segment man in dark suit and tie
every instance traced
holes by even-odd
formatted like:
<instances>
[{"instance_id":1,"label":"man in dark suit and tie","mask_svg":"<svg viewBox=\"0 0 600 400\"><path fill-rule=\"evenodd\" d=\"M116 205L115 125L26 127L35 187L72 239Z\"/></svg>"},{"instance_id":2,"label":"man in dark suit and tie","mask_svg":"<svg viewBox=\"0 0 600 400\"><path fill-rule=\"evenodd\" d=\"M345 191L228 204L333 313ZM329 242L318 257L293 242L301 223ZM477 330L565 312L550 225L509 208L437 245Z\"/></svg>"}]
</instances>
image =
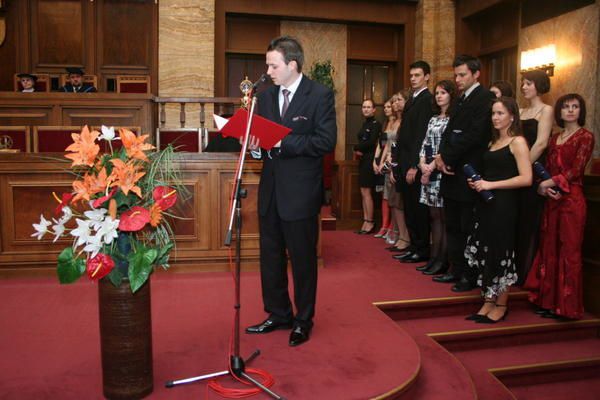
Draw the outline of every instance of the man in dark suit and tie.
<instances>
[{"instance_id":1,"label":"man in dark suit and tie","mask_svg":"<svg viewBox=\"0 0 600 400\"><path fill-rule=\"evenodd\" d=\"M76 67L70 67L66 68L68 75L68 82L58 90L62 92L73 93L93 93L98 91L94 86L87 83L83 82L84 71L80 68Z\"/></svg>"},{"instance_id":2,"label":"man in dark suit and tie","mask_svg":"<svg viewBox=\"0 0 600 400\"><path fill-rule=\"evenodd\" d=\"M430 65L424 61L416 61L410 65L410 79L412 94L403 111L401 124L398 136L396 149L397 153L398 167L393 171L396 182L396 190L402 194L406 224L409 234L411 244L405 254L392 256L402 262L412 263L425 261L429 258L430 242L430 219L428 207L420 202L421 180L420 170L417 166L419 162L419 154L427 129L429 121L433 114L432 96L427 87L430 76Z\"/></svg>"},{"instance_id":3,"label":"man in dark suit and tie","mask_svg":"<svg viewBox=\"0 0 600 400\"><path fill-rule=\"evenodd\" d=\"M257 334L267 333L277 329L292 329L289 340L289 346L296 346L308 340L313 324L316 304L318 220L322 196L322 157L335 149L337 134L334 94L330 89L309 79L301 73L304 59L302 46L295 38L284 36L272 40L266 52L267 73L273 81L274 85L258 95L259 115L293 130L270 151L260 150L263 163L258 196L261 278L264 309L270 315L262 323L248 327L245 332ZM289 295L287 269L288 255L291 261L294 289L295 316ZM252 137L249 148L256 154L260 144Z\"/></svg>"},{"instance_id":4,"label":"man in dark suit and tie","mask_svg":"<svg viewBox=\"0 0 600 400\"><path fill-rule=\"evenodd\" d=\"M453 64L456 84L462 95L451 116L441 141L439 154L436 158L436 167L444 173L441 183L441 192L444 198L444 206L448 243L448 256L452 269L445 275L434 277L434 281L447 283L457 282L451 289L456 292L470 291L475 287L477 277L472 274L464 256L464 252L468 236L472 230L473 210L477 193L469 188L463 170L464 164L471 164L476 170L481 171L482 157L491 139L491 103L494 95L479 84L478 79L480 75L481 63L477 58L465 54L456 57Z\"/></svg>"}]
</instances>

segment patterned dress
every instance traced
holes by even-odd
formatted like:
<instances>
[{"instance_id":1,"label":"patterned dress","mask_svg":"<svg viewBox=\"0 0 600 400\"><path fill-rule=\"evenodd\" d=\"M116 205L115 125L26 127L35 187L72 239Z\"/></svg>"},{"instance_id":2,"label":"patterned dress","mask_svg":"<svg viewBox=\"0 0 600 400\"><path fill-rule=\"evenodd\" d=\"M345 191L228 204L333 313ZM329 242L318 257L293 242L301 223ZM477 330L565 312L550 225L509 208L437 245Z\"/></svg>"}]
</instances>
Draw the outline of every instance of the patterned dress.
<instances>
[{"instance_id":1,"label":"patterned dress","mask_svg":"<svg viewBox=\"0 0 600 400\"><path fill-rule=\"evenodd\" d=\"M529 300L542 308L551 310L558 315L574 319L582 318L583 313L582 256L581 252L586 216L586 202L582 187L585 167L591 157L594 146L594 134L582 128L561 145L557 144L558 134L552 137L549 144L546 168L553 180L564 193L560 200L548 199L545 204L540 233L540 244L530 272L523 288L530 290Z\"/></svg>"},{"instance_id":2,"label":"patterned dress","mask_svg":"<svg viewBox=\"0 0 600 400\"><path fill-rule=\"evenodd\" d=\"M482 294L487 298L496 297L507 291L509 287L515 284L518 279L515 260L516 231L518 210L518 189L497 189L492 191L494 196L492 200L486 203L480 198L475 207L474 225L472 233L468 238L465 254L469 267L474 268L478 277L477 283L482 289ZM489 181L499 181L514 177L519 174L516 161L511 151L510 144L498 149L484 153L482 179Z\"/></svg>"},{"instance_id":3,"label":"patterned dress","mask_svg":"<svg viewBox=\"0 0 600 400\"><path fill-rule=\"evenodd\" d=\"M428 124L428 128L420 151L419 157L425 157L428 164L432 161L427 158L437 155L439 151L439 147L444 130L445 130L449 120L448 116L443 117L436 115L431 118ZM440 193L441 173L435 170L430 177L429 183L421 186L420 203L424 204L431 207L443 208L443 199Z\"/></svg>"}]
</instances>

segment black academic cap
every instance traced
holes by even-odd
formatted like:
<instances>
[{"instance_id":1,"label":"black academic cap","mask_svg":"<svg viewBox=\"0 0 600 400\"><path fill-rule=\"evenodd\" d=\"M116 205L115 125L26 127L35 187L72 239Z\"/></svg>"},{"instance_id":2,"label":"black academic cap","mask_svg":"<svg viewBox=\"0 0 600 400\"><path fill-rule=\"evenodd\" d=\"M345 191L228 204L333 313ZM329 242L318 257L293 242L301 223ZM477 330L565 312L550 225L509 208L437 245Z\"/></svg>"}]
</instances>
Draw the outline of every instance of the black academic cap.
<instances>
[{"instance_id":1,"label":"black academic cap","mask_svg":"<svg viewBox=\"0 0 600 400\"><path fill-rule=\"evenodd\" d=\"M78 67L67 67L66 70L69 73L67 74L71 74L84 75L84 70Z\"/></svg>"},{"instance_id":2,"label":"black academic cap","mask_svg":"<svg viewBox=\"0 0 600 400\"><path fill-rule=\"evenodd\" d=\"M29 78L36 82L38 78L36 77L38 76L28 73L21 73L16 76L19 78Z\"/></svg>"}]
</instances>

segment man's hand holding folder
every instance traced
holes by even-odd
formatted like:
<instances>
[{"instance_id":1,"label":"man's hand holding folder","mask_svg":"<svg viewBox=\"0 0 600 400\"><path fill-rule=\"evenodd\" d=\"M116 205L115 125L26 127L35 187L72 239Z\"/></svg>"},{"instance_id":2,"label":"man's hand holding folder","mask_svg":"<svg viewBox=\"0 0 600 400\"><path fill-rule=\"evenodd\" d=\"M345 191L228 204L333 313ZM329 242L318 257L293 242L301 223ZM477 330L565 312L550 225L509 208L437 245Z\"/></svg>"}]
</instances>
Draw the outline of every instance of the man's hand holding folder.
<instances>
[{"instance_id":1,"label":"man's hand holding folder","mask_svg":"<svg viewBox=\"0 0 600 400\"><path fill-rule=\"evenodd\" d=\"M270 150L274 147L279 147L283 138L292 131L291 129L282 125L273 122L255 114L253 117L250 132L250 140L248 146L249 150L256 150L260 147L266 150ZM239 109L221 129L221 135L241 138L245 135L248 119L248 112L244 109Z\"/></svg>"}]
</instances>

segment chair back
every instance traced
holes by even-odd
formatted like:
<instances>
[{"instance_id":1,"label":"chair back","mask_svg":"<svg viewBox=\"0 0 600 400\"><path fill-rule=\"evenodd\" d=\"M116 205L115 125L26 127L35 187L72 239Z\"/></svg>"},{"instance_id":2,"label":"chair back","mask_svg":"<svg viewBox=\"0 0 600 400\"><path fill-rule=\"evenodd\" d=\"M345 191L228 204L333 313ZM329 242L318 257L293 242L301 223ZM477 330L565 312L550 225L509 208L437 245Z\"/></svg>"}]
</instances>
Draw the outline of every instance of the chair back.
<instances>
[{"instance_id":1,"label":"chair back","mask_svg":"<svg viewBox=\"0 0 600 400\"><path fill-rule=\"evenodd\" d=\"M44 152L59 152L64 153L66 147L67 147L73 142L71 134L74 133L80 133L82 128L81 126L33 126L33 152L39 153Z\"/></svg>"},{"instance_id":2,"label":"chair back","mask_svg":"<svg viewBox=\"0 0 600 400\"><path fill-rule=\"evenodd\" d=\"M208 139L204 139L203 130L199 128L157 128L156 135L156 147L161 150L165 148L170 144L174 147L176 151L191 152L201 153L204 147L203 143L205 143Z\"/></svg>"},{"instance_id":3,"label":"chair back","mask_svg":"<svg viewBox=\"0 0 600 400\"><path fill-rule=\"evenodd\" d=\"M3 152L30 152L30 126L0 126L0 154Z\"/></svg>"},{"instance_id":4,"label":"chair back","mask_svg":"<svg viewBox=\"0 0 600 400\"><path fill-rule=\"evenodd\" d=\"M144 75L118 75L117 78L117 93L141 93L143 94L151 92L150 76Z\"/></svg>"}]
</instances>

